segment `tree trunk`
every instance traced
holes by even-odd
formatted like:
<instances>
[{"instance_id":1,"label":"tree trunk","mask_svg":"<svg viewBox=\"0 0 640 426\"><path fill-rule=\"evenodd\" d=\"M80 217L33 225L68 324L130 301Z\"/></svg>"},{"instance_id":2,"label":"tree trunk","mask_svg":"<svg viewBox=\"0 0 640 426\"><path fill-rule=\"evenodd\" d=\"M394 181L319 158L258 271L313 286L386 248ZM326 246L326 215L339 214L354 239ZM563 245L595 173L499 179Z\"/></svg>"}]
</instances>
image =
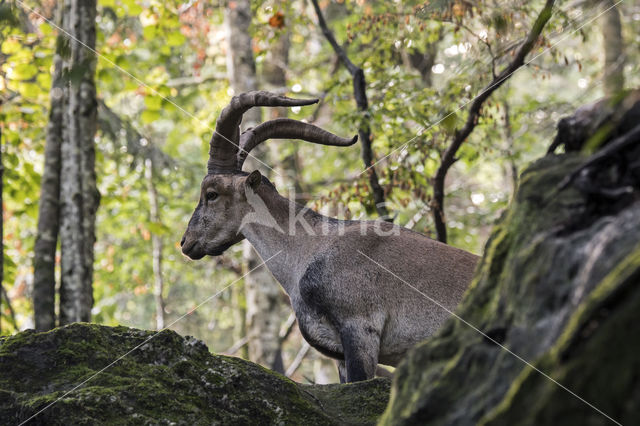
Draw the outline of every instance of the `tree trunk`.
<instances>
[{"instance_id":1,"label":"tree trunk","mask_svg":"<svg viewBox=\"0 0 640 426\"><path fill-rule=\"evenodd\" d=\"M613 0L605 0L601 2L601 6L604 10L609 9L604 14L602 18L602 31L604 47L604 79L605 95L610 96L615 95L622 91L624 86L624 67L625 63L624 46L624 41L622 37L622 29L619 9Z\"/></svg>"},{"instance_id":2,"label":"tree trunk","mask_svg":"<svg viewBox=\"0 0 640 426\"><path fill-rule=\"evenodd\" d=\"M64 90L63 136L61 148L61 161L60 198L61 208L60 229L61 253L60 324L90 320L92 304L93 246L95 242L95 216L99 200L96 184L94 138L96 130L97 105L94 80L95 66L95 58L93 53L81 44L94 48L96 33L95 27L96 7L96 0L71 0L64 3L63 28L79 41L69 40L71 56L68 60L63 61L63 74L67 79Z\"/></svg>"},{"instance_id":3,"label":"tree trunk","mask_svg":"<svg viewBox=\"0 0 640 426\"><path fill-rule=\"evenodd\" d=\"M152 245L152 262L154 278L154 295L156 310L156 329L161 330L165 328L165 302L163 296L164 283L162 269L162 257L163 245L162 236L152 231L151 241ZM147 181L150 215L150 222L157 224L161 223L157 192L154 181L154 163L151 157L145 160L145 177Z\"/></svg>"},{"instance_id":4,"label":"tree trunk","mask_svg":"<svg viewBox=\"0 0 640 426\"><path fill-rule=\"evenodd\" d=\"M255 62L253 58L252 44L249 29L251 18L251 8L248 0L230 1L225 10L225 24L228 44L227 57L227 69L228 77L235 94L257 89ZM235 326L233 340L238 341L247 336L246 317L246 295L239 286L233 286L233 300L236 307L234 314L234 322ZM243 241L243 254L244 260L243 273L250 271L260 260L248 241ZM243 115L243 128L254 126L261 121L260 108L252 108ZM245 286L249 286L251 282L256 282L261 271L257 270L246 276L244 280ZM240 349L240 357L248 358L247 344ZM247 167L255 167L255 163L250 156L246 161Z\"/></svg>"},{"instance_id":5,"label":"tree trunk","mask_svg":"<svg viewBox=\"0 0 640 426\"><path fill-rule=\"evenodd\" d=\"M54 58L54 71L50 93L51 105L47 130L45 150L45 161L41 184L37 234L34 250L34 286L33 295L35 328L39 331L46 331L55 327L55 286L56 282L55 273L56 254L59 226L60 171L63 118L63 104L62 59L57 53ZM57 45L61 44L61 34Z\"/></svg>"},{"instance_id":6,"label":"tree trunk","mask_svg":"<svg viewBox=\"0 0 640 426\"><path fill-rule=\"evenodd\" d=\"M279 284L270 274L261 281L259 287L247 294L248 308L248 325L249 335L256 338L249 341L249 354L250 358L267 365L276 372L284 373L284 365L282 357L282 345L284 340L279 337L280 332L282 305L282 292ZM289 59L290 33L285 31L279 37L272 45L265 59L262 71L267 90L280 90L287 86L286 73L286 68ZM269 174L275 184L283 188L288 187L291 182L296 182L295 170L295 159L292 154L281 160L281 144L273 143L268 145L269 155L277 173ZM269 120L288 116L288 108L268 108Z\"/></svg>"},{"instance_id":7,"label":"tree trunk","mask_svg":"<svg viewBox=\"0 0 640 426\"><path fill-rule=\"evenodd\" d=\"M2 323L1 325L2 317L1 309L2 303L2 298L4 291L3 283L4 273L4 240L3 215L4 211L3 204L3 191L4 187L3 182L4 168L2 160L2 127L0 127L0 336L2 333ZM9 305L9 301L7 297L7 302Z\"/></svg>"},{"instance_id":8,"label":"tree trunk","mask_svg":"<svg viewBox=\"0 0 640 426\"><path fill-rule=\"evenodd\" d=\"M278 313L280 290L278 284L271 275L265 265L246 275L244 280L245 288L246 311L244 321L246 334L248 338L247 355L250 360L271 368L278 367L278 356L280 319ZM249 0L239 0L229 4L226 10L226 21L228 32L229 49L227 59L229 77L235 94L258 89L256 70L253 53L251 36L249 30L252 14ZM243 253L245 264L245 271L251 270L262 262L250 243L245 240ZM243 129L256 126L261 120L260 108L254 108L245 113L242 125ZM260 165L250 156L245 163L248 170L256 169ZM258 156L260 151L256 150L252 153ZM278 369L282 371L281 361ZM237 300L242 296L236 295Z\"/></svg>"}]
</instances>

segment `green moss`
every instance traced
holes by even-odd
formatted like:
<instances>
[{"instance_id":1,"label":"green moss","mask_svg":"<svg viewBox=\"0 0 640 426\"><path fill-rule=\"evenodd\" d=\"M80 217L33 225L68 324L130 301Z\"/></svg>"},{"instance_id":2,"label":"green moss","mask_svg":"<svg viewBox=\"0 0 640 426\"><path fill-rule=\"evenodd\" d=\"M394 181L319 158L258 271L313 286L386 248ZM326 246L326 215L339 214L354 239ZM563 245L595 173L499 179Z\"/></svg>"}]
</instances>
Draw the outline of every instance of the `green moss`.
<instances>
[{"instance_id":1,"label":"green moss","mask_svg":"<svg viewBox=\"0 0 640 426\"><path fill-rule=\"evenodd\" d=\"M518 193L494 229L472 284L457 312L459 316L550 376L588 400L615 418L631 424L631 413L640 411L640 393L637 386L637 361L630 356L638 353L638 328L631 319L640 309L635 303L635 293L620 298L620 293L629 291L634 276L637 289L640 254L637 246L640 239L640 206L636 204L601 218L594 216L576 226L576 217L589 210L589 200L572 187L558 192L558 184L584 161L583 155L546 156L523 172ZM389 404L379 422L384 425L411 424L447 425L452 424L602 424L605 417L459 320L452 317L436 335L414 348L396 370ZM624 368L617 371L617 356ZM610 237L613 229L617 238Z\"/></svg>"},{"instance_id":2,"label":"green moss","mask_svg":"<svg viewBox=\"0 0 640 426\"><path fill-rule=\"evenodd\" d=\"M640 403L637 380L640 375L640 359L637 355L640 350L640 335L630 336L628 332L637 328L637 317L640 310L640 290L637 285L640 280L640 246L610 273L571 318L561 338L536 364L537 368L557 381L562 387L531 368L525 369L514 382L500 404L480 422L484 425L495 425L510 424L517 421L521 424L565 424L577 418L583 419L584 424L597 424L608 423L611 418L623 424L635 424L637 411L632 406L638 407ZM615 402L625 401L624 406Z\"/></svg>"},{"instance_id":3,"label":"green moss","mask_svg":"<svg viewBox=\"0 0 640 426\"><path fill-rule=\"evenodd\" d=\"M184 338L171 331L156 333L120 327L108 327L91 324L74 324L45 333L25 332L5 339L0 350L0 417L12 423L20 423L49 405L54 403L35 418L37 424L248 424L258 422L268 424L372 424L381 413L388 400L389 381L375 380L354 386L338 385L328 388L300 385L276 373L241 359L210 354L204 344L192 338ZM121 360L113 361L126 354Z\"/></svg>"}]
</instances>

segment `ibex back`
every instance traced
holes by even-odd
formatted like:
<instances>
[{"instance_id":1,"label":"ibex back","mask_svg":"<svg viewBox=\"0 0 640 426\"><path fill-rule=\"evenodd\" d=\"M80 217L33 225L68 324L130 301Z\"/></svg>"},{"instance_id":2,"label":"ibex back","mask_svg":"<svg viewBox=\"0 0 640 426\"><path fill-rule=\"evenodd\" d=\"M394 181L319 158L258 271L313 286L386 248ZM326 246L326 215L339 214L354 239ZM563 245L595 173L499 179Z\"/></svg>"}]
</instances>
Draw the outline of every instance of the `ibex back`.
<instances>
[{"instance_id":1,"label":"ibex back","mask_svg":"<svg viewBox=\"0 0 640 426\"><path fill-rule=\"evenodd\" d=\"M208 172L201 185L200 199L181 242L183 253L193 259L222 254L228 248L247 237L289 296L304 338L319 351L338 360L341 382L373 378L378 363L395 366L411 347L435 332L458 304L472 277L478 257L470 253L439 243L411 230L381 221L345 221L325 217L281 196L270 182L256 170L249 174L241 171L244 159L255 146L268 139L299 139L323 145L350 146L358 139L344 139L307 123L286 119L272 120L240 134L239 126L244 112L254 106L297 106L308 105L318 100L296 100L265 92L251 92L236 96L220 115L211 142ZM442 306L430 302L429 297Z\"/></svg>"}]
</instances>

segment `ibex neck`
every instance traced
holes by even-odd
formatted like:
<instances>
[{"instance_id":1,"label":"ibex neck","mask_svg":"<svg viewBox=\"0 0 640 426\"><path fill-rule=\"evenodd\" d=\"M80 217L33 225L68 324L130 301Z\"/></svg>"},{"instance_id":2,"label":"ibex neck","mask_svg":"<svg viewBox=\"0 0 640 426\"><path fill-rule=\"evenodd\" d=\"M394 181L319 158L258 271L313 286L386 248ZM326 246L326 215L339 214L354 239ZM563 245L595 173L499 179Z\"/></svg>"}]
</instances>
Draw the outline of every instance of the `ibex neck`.
<instances>
[{"instance_id":1,"label":"ibex neck","mask_svg":"<svg viewBox=\"0 0 640 426\"><path fill-rule=\"evenodd\" d=\"M263 259L274 276L281 284L291 297L295 286L313 255L328 240L326 229L327 223L337 223L337 220L325 217L305 207L279 195L275 189L263 186L258 189L259 200L250 202L253 211L249 215L241 231Z\"/></svg>"}]
</instances>

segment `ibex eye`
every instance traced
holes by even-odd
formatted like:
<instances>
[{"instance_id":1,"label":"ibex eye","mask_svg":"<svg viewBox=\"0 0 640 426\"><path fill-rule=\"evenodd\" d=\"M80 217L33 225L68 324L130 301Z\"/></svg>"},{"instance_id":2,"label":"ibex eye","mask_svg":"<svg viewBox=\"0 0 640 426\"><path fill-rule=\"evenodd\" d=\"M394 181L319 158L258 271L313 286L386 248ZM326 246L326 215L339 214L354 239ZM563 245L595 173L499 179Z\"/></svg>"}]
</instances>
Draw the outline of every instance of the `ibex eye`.
<instances>
[{"instance_id":1,"label":"ibex eye","mask_svg":"<svg viewBox=\"0 0 640 426\"><path fill-rule=\"evenodd\" d=\"M211 191L206 193L206 197L207 201L212 201L216 199L218 195L216 192Z\"/></svg>"}]
</instances>

